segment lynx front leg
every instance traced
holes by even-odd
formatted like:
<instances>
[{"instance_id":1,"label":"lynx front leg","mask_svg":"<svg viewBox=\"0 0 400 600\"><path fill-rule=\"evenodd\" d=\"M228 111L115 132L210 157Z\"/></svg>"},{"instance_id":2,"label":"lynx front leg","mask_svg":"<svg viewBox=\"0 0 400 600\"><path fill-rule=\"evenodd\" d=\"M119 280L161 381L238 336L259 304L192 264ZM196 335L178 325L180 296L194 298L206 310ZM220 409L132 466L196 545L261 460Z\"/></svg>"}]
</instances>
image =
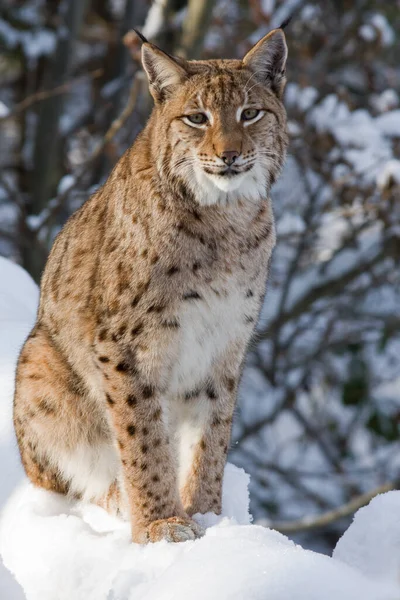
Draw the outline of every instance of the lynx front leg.
<instances>
[{"instance_id":1,"label":"lynx front leg","mask_svg":"<svg viewBox=\"0 0 400 600\"><path fill-rule=\"evenodd\" d=\"M185 513L178 493L176 457L173 441L166 426L165 409L160 392L142 379L137 372L132 361L126 360L116 361L101 353L97 358L103 372L106 400L121 458L125 492L129 502L133 540L140 543L153 542L165 539L172 541L183 541L196 538L201 534L201 530Z\"/></svg>"},{"instance_id":2,"label":"lynx front leg","mask_svg":"<svg viewBox=\"0 0 400 600\"><path fill-rule=\"evenodd\" d=\"M193 458L181 490L182 503L187 514L205 513L211 511L217 514L221 513L222 484L224 469L230 440L232 420L236 396L237 380L233 377L222 377L219 381L216 379L208 383L200 399L195 397L188 401L195 403L199 401L208 404L202 428L202 434L192 450ZM197 411L194 405L193 412Z\"/></svg>"}]
</instances>

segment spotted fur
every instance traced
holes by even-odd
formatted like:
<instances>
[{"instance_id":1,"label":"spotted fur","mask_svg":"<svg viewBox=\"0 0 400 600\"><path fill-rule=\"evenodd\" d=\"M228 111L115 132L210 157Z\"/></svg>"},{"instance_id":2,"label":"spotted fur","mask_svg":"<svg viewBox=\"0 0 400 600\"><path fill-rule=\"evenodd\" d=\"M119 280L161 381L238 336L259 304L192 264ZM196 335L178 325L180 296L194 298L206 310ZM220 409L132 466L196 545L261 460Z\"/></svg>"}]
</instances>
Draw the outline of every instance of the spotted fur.
<instances>
[{"instance_id":1,"label":"spotted fur","mask_svg":"<svg viewBox=\"0 0 400 600\"><path fill-rule=\"evenodd\" d=\"M143 46L143 62L156 105L146 127L115 167L106 184L73 215L55 241L42 278L40 305L36 324L21 352L17 369L14 420L23 466L32 482L37 486L100 504L123 515L131 521L134 542L193 539L202 533L191 517L194 513L221 510L221 487L238 384L246 348L256 325L265 289L269 259L276 239L269 190L282 166L287 144L286 117L282 102L286 48L283 32L277 29L261 40L242 60L186 61L168 56L147 41Z\"/></svg>"}]
</instances>

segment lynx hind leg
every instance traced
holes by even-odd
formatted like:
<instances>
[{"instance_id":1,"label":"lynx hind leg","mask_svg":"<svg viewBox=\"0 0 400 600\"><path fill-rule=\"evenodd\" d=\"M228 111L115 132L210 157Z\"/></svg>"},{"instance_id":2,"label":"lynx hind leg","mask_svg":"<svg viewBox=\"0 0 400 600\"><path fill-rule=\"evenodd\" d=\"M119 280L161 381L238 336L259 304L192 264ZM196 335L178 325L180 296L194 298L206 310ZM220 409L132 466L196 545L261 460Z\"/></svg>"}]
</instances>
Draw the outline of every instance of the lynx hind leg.
<instances>
[{"instance_id":1,"label":"lynx hind leg","mask_svg":"<svg viewBox=\"0 0 400 600\"><path fill-rule=\"evenodd\" d=\"M34 485L60 493L87 500L92 500L105 495L118 475L118 458L111 441L108 426L95 403L84 396L76 376L53 345L45 332L38 328L28 339L21 353L17 369L16 388L14 403L14 423L22 461L27 475Z\"/></svg>"},{"instance_id":2,"label":"lynx hind leg","mask_svg":"<svg viewBox=\"0 0 400 600\"><path fill-rule=\"evenodd\" d=\"M99 498L94 499L93 503L99 506L108 512L112 516L116 516L128 521L129 519L129 505L126 493L121 482L114 481L103 495Z\"/></svg>"}]
</instances>

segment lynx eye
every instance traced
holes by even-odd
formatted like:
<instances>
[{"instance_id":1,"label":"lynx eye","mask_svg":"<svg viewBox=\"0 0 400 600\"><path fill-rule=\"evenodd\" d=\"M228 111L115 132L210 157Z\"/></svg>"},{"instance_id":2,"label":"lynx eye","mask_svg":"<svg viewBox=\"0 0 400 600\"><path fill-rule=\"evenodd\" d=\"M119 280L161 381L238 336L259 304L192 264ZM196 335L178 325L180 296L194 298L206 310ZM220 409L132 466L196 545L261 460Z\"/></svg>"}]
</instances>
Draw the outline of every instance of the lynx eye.
<instances>
[{"instance_id":1,"label":"lynx eye","mask_svg":"<svg viewBox=\"0 0 400 600\"><path fill-rule=\"evenodd\" d=\"M186 117L190 122L197 125L206 123L208 119L207 120L207 116L203 113L193 113L195 114L187 115Z\"/></svg>"},{"instance_id":2,"label":"lynx eye","mask_svg":"<svg viewBox=\"0 0 400 600\"><path fill-rule=\"evenodd\" d=\"M249 121L255 118L259 115L260 111L259 109L251 108L246 108L241 114L241 120L244 121Z\"/></svg>"}]
</instances>

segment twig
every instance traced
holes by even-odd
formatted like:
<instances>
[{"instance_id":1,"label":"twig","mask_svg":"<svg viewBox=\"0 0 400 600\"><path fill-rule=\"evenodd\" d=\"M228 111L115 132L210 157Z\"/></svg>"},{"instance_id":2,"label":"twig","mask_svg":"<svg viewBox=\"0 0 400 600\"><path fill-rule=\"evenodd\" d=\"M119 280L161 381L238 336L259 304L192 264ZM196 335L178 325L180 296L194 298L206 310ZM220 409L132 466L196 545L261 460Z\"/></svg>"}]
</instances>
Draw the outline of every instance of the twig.
<instances>
[{"instance_id":1,"label":"twig","mask_svg":"<svg viewBox=\"0 0 400 600\"><path fill-rule=\"evenodd\" d=\"M354 513L360 508L369 503L372 499L378 495L398 488L395 482L388 482L366 493L357 496L350 501L335 509L326 512L318 516L314 517L309 516L298 520L285 522L286 521L271 521L264 519L259 520L255 523L263 526L274 529L282 533L289 534L310 530L327 526L338 520L349 516Z\"/></svg>"},{"instance_id":2,"label":"twig","mask_svg":"<svg viewBox=\"0 0 400 600\"><path fill-rule=\"evenodd\" d=\"M102 141L94 151L88 162L95 160L100 155L104 148L113 138L122 127L135 108L136 103L140 87L140 81L143 80L143 72L139 71L135 75L131 88L127 104L121 113L111 124Z\"/></svg>"},{"instance_id":3,"label":"twig","mask_svg":"<svg viewBox=\"0 0 400 600\"><path fill-rule=\"evenodd\" d=\"M54 96L65 93L72 87L78 83L88 78L96 79L102 76L104 71L101 67L93 71L77 77L66 82L52 89L39 91L29 96L16 105L12 111L0 118L0 123L14 117L27 109L34 104Z\"/></svg>"}]
</instances>

